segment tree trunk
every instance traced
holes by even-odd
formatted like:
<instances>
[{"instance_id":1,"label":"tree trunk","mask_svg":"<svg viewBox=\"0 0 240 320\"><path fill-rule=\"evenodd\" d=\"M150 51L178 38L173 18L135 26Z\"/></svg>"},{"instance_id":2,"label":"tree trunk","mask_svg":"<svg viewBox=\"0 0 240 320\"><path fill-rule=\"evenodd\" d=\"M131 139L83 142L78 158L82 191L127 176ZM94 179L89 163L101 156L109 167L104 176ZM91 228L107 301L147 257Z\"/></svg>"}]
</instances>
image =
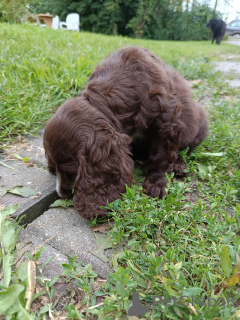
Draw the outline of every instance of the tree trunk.
<instances>
[{"instance_id":1,"label":"tree trunk","mask_svg":"<svg viewBox=\"0 0 240 320\"><path fill-rule=\"evenodd\" d=\"M143 30L142 30L146 21L145 18L148 7L149 5L149 1L148 3L144 8L144 10L139 22L137 27L136 34L136 38L141 38Z\"/></svg>"},{"instance_id":2,"label":"tree trunk","mask_svg":"<svg viewBox=\"0 0 240 320\"><path fill-rule=\"evenodd\" d=\"M135 31L136 38L141 38L143 32L143 28L145 24L147 19L146 20L147 15L147 11L150 5L151 0L148 0L147 4L144 7L144 9L139 21L136 32ZM153 11L150 13L148 13L149 16L153 15L153 14L161 1L162 0L159 0L154 7Z\"/></svg>"}]
</instances>

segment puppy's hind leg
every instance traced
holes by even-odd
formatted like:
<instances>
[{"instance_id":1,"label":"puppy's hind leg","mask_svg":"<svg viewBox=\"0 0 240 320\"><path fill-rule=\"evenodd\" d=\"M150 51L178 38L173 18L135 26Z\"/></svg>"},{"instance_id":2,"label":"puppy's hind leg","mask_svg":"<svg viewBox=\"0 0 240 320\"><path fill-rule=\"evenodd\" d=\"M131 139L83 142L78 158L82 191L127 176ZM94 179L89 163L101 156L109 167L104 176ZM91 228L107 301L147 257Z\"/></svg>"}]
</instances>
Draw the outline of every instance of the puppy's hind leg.
<instances>
[{"instance_id":1,"label":"puppy's hind leg","mask_svg":"<svg viewBox=\"0 0 240 320\"><path fill-rule=\"evenodd\" d=\"M181 120L182 114L182 107L175 95L170 102L167 111L161 114L161 119L157 119L148 130L147 136L150 143L150 149L148 161L148 174L144 183L143 186L149 196L162 198L166 193L165 189L167 182L165 173L169 174L173 171L174 165L178 157L178 152L182 134L182 131L185 126Z\"/></svg>"},{"instance_id":2,"label":"puppy's hind leg","mask_svg":"<svg viewBox=\"0 0 240 320\"><path fill-rule=\"evenodd\" d=\"M177 157L177 152L175 155L171 154L171 157L167 149L167 142L159 136L159 139L152 139L151 144L150 155L148 161L148 174L143 185L143 188L148 195L152 197L157 197L162 198L166 194L165 189L167 183L166 179L165 174L166 173L170 174L172 171L172 167L171 162L175 160ZM172 156L172 161L170 159Z\"/></svg>"},{"instance_id":3,"label":"puppy's hind leg","mask_svg":"<svg viewBox=\"0 0 240 320\"><path fill-rule=\"evenodd\" d=\"M165 175L165 173L170 174L175 168L179 173L183 173L183 170L177 169L177 164L174 166L178 156L178 150L180 141L182 126L180 121L179 126L172 126L168 124L168 126L165 131L165 133L163 129L159 135L155 132L151 133L150 146L150 155L148 161L148 174L144 183L143 187L148 195L152 197L157 197L162 198L166 193L165 189L167 182Z\"/></svg>"}]
</instances>

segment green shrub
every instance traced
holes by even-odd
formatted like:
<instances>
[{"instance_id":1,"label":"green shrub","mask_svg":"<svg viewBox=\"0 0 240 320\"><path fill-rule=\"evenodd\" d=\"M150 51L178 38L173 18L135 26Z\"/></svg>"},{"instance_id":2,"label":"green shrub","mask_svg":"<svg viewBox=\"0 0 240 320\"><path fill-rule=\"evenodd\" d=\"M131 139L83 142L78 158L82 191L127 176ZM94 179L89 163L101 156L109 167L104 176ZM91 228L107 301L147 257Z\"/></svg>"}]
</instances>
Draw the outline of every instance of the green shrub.
<instances>
[{"instance_id":1,"label":"green shrub","mask_svg":"<svg viewBox=\"0 0 240 320\"><path fill-rule=\"evenodd\" d=\"M182 11L182 7L176 6L177 2L181 3L183 1L176 1L173 5L160 6L159 11L149 23L145 25L143 35L144 38L149 38L157 40L207 40L211 38L211 34L210 30L206 26L207 22L215 15L215 11L213 9L209 8L207 4L201 4L195 3L193 6L191 12L190 10Z\"/></svg>"},{"instance_id":2,"label":"green shrub","mask_svg":"<svg viewBox=\"0 0 240 320\"><path fill-rule=\"evenodd\" d=\"M6 0L1 0L0 3L0 21L3 22L16 23L20 23L25 20L27 19L27 11L28 13L27 5L32 1L24 0L10 0L12 1Z\"/></svg>"},{"instance_id":3,"label":"green shrub","mask_svg":"<svg viewBox=\"0 0 240 320\"><path fill-rule=\"evenodd\" d=\"M206 24L209 19L216 15L221 16L205 3L201 4L197 0L189 7L184 7L185 0L163 0L159 1L155 0L148 1L140 0L135 1L131 0L103 0L99 1L95 0L75 0L51 0L47 1L43 0L31 0L33 1L30 7L33 13L51 12L52 14L59 15L61 19L65 19L68 13L75 12L80 14L81 30L98 33L129 36L132 37L139 37L158 40L208 40L211 36L210 30L206 28Z\"/></svg>"}]
</instances>

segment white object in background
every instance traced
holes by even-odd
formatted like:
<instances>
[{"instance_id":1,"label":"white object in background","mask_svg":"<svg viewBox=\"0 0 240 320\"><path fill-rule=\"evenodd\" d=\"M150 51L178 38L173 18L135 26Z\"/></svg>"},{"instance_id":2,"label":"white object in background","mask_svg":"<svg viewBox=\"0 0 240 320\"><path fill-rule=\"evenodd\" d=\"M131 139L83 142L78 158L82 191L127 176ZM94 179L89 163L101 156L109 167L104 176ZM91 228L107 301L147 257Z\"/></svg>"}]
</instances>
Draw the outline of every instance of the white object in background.
<instances>
[{"instance_id":1,"label":"white object in background","mask_svg":"<svg viewBox=\"0 0 240 320\"><path fill-rule=\"evenodd\" d=\"M60 20L58 15L56 16L54 16L52 22L52 29L59 29Z\"/></svg>"},{"instance_id":2,"label":"white object in background","mask_svg":"<svg viewBox=\"0 0 240 320\"><path fill-rule=\"evenodd\" d=\"M66 18L66 22L60 22L60 29L68 30L79 31L80 18L79 14L75 13L70 13L72 14L68 14ZM65 25L65 29L64 27Z\"/></svg>"}]
</instances>

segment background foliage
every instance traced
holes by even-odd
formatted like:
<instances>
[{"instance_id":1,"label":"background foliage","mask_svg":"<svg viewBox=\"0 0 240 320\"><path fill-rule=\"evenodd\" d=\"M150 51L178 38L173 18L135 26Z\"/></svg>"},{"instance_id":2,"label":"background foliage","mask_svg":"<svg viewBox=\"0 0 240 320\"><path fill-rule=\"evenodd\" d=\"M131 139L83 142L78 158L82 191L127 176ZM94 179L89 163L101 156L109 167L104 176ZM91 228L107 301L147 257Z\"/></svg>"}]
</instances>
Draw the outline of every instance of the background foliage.
<instances>
[{"instance_id":1,"label":"background foliage","mask_svg":"<svg viewBox=\"0 0 240 320\"><path fill-rule=\"evenodd\" d=\"M220 13L215 11L208 6L207 2L202 4L195 0L191 5L185 0L29 0L2 0L0 4L0 20L5 22L16 23L26 20L27 6L29 11L33 13L49 13L59 16L61 20L65 20L67 14L75 12L80 14L80 27L82 31L86 31L111 35L119 35L158 40L206 40L210 38L211 33L206 27L207 21L213 16L221 17Z\"/></svg>"},{"instance_id":2,"label":"background foliage","mask_svg":"<svg viewBox=\"0 0 240 320\"><path fill-rule=\"evenodd\" d=\"M149 38L157 40L205 40L209 39L210 33L209 29L206 28L206 24L209 19L217 14L213 10L206 4L198 4L196 1L191 10L182 10L182 1L178 0L174 2L168 0L164 0L158 8L158 10L151 20L144 26L143 38Z\"/></svg>"},{"instance_id":3,"label":"background foliage","mask_svg":"<svg viewBox=\"0 0 240 320\"><path fill-rule=\"evenodd\" d=\"M1 0L0 3L0 21L12 23L19 23L26 19L27 18L28 10L27 5L32 1L30 0Z\"/></svg>"}]
</instances>

